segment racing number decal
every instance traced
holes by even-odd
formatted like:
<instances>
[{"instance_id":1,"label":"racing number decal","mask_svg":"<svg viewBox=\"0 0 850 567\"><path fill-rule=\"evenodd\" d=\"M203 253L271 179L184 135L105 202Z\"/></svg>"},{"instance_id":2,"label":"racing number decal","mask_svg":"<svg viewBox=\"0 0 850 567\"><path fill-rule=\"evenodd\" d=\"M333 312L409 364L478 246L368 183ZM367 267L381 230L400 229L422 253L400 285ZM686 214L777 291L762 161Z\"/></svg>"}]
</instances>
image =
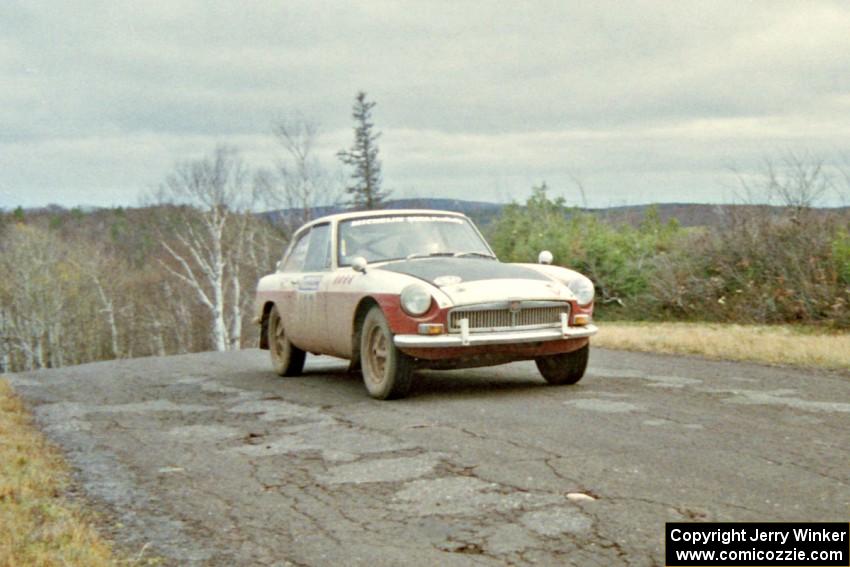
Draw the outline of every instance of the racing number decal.
<instances>
[{"instance_id":1,"label":"racing number decal","mask_svg":"<svg viewBox=\"0 0 850 567\"><path fill-rule=\"evenodd\" d=\"M323 276L305 276L297 283L296 294L296 299L297 305L296 312L303 323L306 323L311 326L318 324L321 319L317 300L321 282Z\"/></svg>"},{"instance_id":2,"label":"racing number decal","mask_svg":"<svg viewBox=\"0 0 850 567\"><path fill-rule=\"evenodd\" d=\"M295 304L292 338L302 341L302 348L308 349L317 347L326 330L326 320L321 293L322 274L304 275L297 283L295 290Z\"/></svg>"}]
</instances>

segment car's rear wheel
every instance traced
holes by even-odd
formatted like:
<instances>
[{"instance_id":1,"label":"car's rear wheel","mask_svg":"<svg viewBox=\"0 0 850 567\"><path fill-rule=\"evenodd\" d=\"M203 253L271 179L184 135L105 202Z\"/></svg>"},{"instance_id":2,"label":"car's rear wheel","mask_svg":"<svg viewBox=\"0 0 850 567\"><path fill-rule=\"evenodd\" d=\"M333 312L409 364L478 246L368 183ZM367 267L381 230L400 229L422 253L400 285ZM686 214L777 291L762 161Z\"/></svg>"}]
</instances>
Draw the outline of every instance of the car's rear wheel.
<instances>
[{"instance_id":1,"label":"car's rear wheel","mask_svg":"<svg viewBox=\"0 0 850 567\"><path fill-rule=\"evenodd\" d=\"M301 374L305 360L305 352L292 344L286 335L282 320L276 306L271 308L267 329L267 337L273 369L279 376L295 376Z\"/></svg>"},{"instance_id":2,"label":"car's rear wheel","mask_svg":"<svg viewBox=\"0 0 850 567\"><path fill-rule=\"evenodd\" d=\"M574 384L581 380L585 373L589 357L589 344L588 344L573 352L539 357L535 360L538 369L543 377L549 384L558 385Z\"/></svg>"},{"instance_id":3,"label":"car's rear wheel","mask_svg":"<svg viewBox=\"0 0 850 567\"><path fill-rule=\"evenodd\" d=\"M372 397L378 399L391 399L404 397L408 392L411 385L414 365L412 359L394 347L393 337L385 317L379 307L375 306L367 314L364 320L361 335L360 354L363 380L366 388Z\"/></svg>"}]
</instances>

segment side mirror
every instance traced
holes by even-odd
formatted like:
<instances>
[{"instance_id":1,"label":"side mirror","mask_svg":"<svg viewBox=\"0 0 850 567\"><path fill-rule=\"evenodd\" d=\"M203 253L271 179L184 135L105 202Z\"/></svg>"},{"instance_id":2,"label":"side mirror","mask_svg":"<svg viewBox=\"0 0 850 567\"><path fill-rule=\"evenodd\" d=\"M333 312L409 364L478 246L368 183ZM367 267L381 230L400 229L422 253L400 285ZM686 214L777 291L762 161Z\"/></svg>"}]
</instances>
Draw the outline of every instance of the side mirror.
<instances>
[{"instance_id":1,"label":"side mirror","mask_svg":"<svg viewBox=\"0 0 850 567\"><path fill-rule=\"evenodd\" d=\"M550 265L553 261L553 255L549 250L544 250L539 253L538 260L539 264Z\"/></svg>"},{"instance_id":2,"label":"side mirror","mask_svg":"<svg viewBox=\"0 0 850 567\"><path fill-rule=\"evenodd\" d=\"M351 261L351 266L354 271L362 273L366 273L367 261L363 256L355 256Z\"/></svg>"}]
</instances>

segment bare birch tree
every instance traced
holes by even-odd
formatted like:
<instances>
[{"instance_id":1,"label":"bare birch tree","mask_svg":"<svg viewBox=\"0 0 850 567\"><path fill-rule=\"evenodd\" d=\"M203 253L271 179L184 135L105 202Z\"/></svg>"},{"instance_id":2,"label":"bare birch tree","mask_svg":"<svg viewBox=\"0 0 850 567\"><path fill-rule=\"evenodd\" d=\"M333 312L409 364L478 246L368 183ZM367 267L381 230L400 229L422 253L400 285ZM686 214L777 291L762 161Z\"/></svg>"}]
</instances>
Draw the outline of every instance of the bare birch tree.
<instances>
[{"instance_id":1,"label":"bare birch tree","mask_svg":"<svg viewBox=\"0 0 850 567\"><path fill-rule=\"evenodd\" d=\"M108 350L106 354L108 358L121 358L125 356L120 343L118 315L119 307L116 306L116 300L121 294L123 279L115 275L127 273L127 267L121 265L103 249L89 245L85 251L79 251L79 258L74 260L73 264L80 270L81 274L91 285L99 305L98 313L101 317L108 333Z\"/></svg>"},{"instance_id":2,"label":"bare birch tree","mask_svg":"<svg viewBox=\"0 0 850 567\"><path fill-rule=\"evenodd\" d=\"M238 279L238 268L226 240L233 232L234 224L239 224L240 215L248 207L248 171L237 151L232 148L221 146L216 149L211 157L179 164L161 187L160 195L161 201L172 203L174 216L167 229L173 235L173 242L163 236L161 243L173 261L161 263L168 272L191 289L201 304L205 306L211 317L210 339L215 350L222 351L239 347L238 341L233 341L233 333L228 331L228 318L240 318L237 328L241 325L241 311L237 306L242 303L241 286L233 282ZM234 238L237 243L242 236L237 228Z\"/></svg>"}]
</instances>

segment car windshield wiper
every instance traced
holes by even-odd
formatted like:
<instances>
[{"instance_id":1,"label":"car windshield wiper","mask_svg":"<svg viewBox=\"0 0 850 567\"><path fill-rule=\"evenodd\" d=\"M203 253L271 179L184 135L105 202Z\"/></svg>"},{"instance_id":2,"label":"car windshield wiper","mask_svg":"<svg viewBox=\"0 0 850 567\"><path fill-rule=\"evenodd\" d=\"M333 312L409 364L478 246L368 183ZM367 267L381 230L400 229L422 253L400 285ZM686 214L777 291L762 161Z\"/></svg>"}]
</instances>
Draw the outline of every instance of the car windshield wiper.
<instances>
[{"instance_id":1,"label":"car windshield wiper","mask_svg":"<svg viewBox=\"0 0 850 567\"><path fill-rule=\"evenodd\" d=\"M467 251L463 252L457 252L452 255L455 257L459 257L472 256L485 258L492 259L497 259L494 255L487 253L475 251Z\"/></svg>"},{"instance_id":2,"label":"car windshield wiper","mask_svg":"<svg viewBox=\"0 0 850 567\"><path fill-rule=\"evenodd\" d=\"M406 259L423 258L445 256L454 256L455 254L451 252L440 252L426 253L416 252L418 253L413 253L406 256Z\"/></svg>"}]
</instances>

